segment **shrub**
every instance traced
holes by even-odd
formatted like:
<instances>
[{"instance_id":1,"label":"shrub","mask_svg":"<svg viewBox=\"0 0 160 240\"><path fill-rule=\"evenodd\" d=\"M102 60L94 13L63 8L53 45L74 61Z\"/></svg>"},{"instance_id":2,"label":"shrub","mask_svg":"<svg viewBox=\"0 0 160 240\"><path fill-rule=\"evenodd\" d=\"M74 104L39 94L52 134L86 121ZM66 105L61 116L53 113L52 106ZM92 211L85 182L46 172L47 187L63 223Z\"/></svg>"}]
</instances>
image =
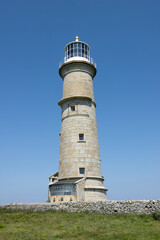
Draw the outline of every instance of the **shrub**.
<instances>
[{"instance_id":1,"label":"shrub","mask_svg":"<svg viewBox=\"0 0 160 240\"><path fill-rule=\"evenodd\" d=\"M0 229L5 227L4 226L4 225L0 223Z\"/></svg>"},{"instance_id":2,"label":"shrub","mask_svg":"<svg viewBox=\"0 0 160 240\"><path fill-rule=\"evenodd\" d=\"M160 221L160 212L156 213L153 213L152 216L154 220Z\"/></svg>"}]
</instances>

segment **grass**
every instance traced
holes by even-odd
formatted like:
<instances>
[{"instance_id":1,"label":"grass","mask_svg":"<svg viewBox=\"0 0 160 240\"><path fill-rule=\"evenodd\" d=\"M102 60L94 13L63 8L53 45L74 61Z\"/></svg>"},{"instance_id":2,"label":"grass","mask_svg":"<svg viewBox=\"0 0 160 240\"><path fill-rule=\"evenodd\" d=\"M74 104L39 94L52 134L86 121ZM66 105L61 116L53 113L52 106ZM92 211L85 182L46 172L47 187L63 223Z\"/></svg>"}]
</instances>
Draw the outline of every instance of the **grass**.
<instances>
[{"instance_id":1,"label":"grass","mask_svg":"<svg viewBox=\"0 0 160 240\"><path fill-rule=\"evenodd\" d=\"M27 211L14 210L0 209L0 239L5 240L33 240L59 240L63 239L67 240L108 240L112 239L121 240L149 240L160 239L160 214L145 215L127 214L112 214L110 215L98 213L90 213L86 212L78 213L74 213L50 211L39 212Z\"/></svg>"}]
</instances>

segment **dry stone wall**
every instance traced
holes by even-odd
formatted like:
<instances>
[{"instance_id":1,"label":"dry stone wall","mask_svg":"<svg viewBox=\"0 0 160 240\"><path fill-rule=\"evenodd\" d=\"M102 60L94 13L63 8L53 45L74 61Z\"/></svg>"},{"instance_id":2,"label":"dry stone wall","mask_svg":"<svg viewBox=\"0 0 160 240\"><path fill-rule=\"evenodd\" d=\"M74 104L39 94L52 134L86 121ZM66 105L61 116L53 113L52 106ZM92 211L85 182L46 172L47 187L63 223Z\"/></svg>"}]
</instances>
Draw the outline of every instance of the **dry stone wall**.
<instances>
[{"instance_id":1,"label":"dry stone wall","mask_svg":"<svg viewBox=\"0 0 160 240\"><path fill-rule=\"evenodd\" d=\"M128 201L118 201L96 202L77 202L55 203L16 203L6 204L0 205L0 208L14 209L29 210L38 211L53 210L60 211L64 210L70 212L82 212L86 211L93 212L97 212L109 214L114 213L130 213L145 214L149 214L157 212L160 212L160 200L134 200L130 201L126 200Z\"/></svg>"}]
</instances>

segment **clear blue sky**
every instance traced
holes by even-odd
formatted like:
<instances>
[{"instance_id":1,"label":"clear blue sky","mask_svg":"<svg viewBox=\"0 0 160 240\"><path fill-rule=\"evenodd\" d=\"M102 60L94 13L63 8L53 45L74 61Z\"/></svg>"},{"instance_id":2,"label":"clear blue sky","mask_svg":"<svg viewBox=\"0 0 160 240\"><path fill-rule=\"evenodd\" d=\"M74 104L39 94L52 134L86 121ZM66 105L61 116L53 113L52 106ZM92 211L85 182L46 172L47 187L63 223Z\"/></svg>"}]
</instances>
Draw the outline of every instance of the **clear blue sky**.
<instances>
[{"instance_id":1,"label":"clear blue sky","mask_svg":"<svg viewBox=\"0 0 160 240\"><path fill-rule=\"evenodd\" d=\"M160 0L102 0L98 1L90 0L73 1L33 0L5 0L0 2L0 203L21 202L41 202L47 200L48 186L48 177L58 170L60 140L59 135L60 130L61 110L57 103L62 97L62 81L58 73L59 63L64 55L64 46L78 35L81 40L89 44L91 48L91 55L97 63L97 75L94 80L94 85L100 151L102 162L102 172L105 179L105 185L108 189L108 200L143 199L160 199Z\"/></svg>"}]
</instances>

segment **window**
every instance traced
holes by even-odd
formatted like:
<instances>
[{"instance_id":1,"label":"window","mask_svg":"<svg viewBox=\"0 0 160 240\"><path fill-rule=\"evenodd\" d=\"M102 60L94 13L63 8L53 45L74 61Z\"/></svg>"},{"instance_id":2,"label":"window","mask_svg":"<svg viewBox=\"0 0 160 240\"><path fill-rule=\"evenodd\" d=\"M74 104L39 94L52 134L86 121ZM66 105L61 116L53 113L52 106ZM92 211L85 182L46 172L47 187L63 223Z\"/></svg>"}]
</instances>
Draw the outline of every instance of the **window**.
<instances>
[{"instance_id":1,"label":"window","mask_svg":"<svg viewBox=\"0 0 160 240\"><path fill-rule=\"evenodd\" d=\"M71 106L71 111L75 111L75 106Z\"/></svg>"},{"instance_id":2,"label":"window","mask_svg":"<svg viewBox=\"0 0 160 240\"><path fill-rule=\"evenodd\" d=\"M74 198L70 197L70 201L73 201L73 199Z\"/></svg>"},{"instance_id":3,"label":"window","mask_svg":"<svg viewBox=\"0 0 160 240\"><path fill-rule=\"evenodd\" d=\"M51 196L70 195L74 195L76 194L75 190L76 192L76 188L74 183L67 183L65 184L54 184L50 186ZM66 193L68 194L65 194Z\"/></svg>"},{"instance_id":4,"label":"window","mask_svg":"<svg viewBox=\"0 0 160 240\"><path fill-rule=\"evenodd\" d=\"M53 202L57 201L56 200L55 196L53 199Z\"/></svg>"},{"instance_id":5,"label":"window","mask_svg":"<svg viewBox=\"0 0 160 240\"><path fill-rule=\"evenodd\" d=\"M71 191L69 192L64 192L64 195L71 195Z\"/></svg>"},{"instance_id":6,"label":"window","mask_svg":"<svg viewBox=\"0 0 160 240\"><path fill-rule=\"evenodd\" d=\"M63 197L61 197L61 201L63 201Z\"/></svg>"},{"instance_id":7,"label":"window","mask_svg":"<svg viewBox=\"0 0 160 240\"><path fill-rule=\"evenodd\" d=\"M79 134L79 140L82 141L84 140L84 134Z\"/></svg>"},{"instance_id":8,"label":"window","mask_svg":"<svg viewBox=\"0 0 160 240\"><path fill-rule=\"evenodd\" d=\"M79 174L85 174L85 168L79 168Z\"/></svg>"}]
</instances>

